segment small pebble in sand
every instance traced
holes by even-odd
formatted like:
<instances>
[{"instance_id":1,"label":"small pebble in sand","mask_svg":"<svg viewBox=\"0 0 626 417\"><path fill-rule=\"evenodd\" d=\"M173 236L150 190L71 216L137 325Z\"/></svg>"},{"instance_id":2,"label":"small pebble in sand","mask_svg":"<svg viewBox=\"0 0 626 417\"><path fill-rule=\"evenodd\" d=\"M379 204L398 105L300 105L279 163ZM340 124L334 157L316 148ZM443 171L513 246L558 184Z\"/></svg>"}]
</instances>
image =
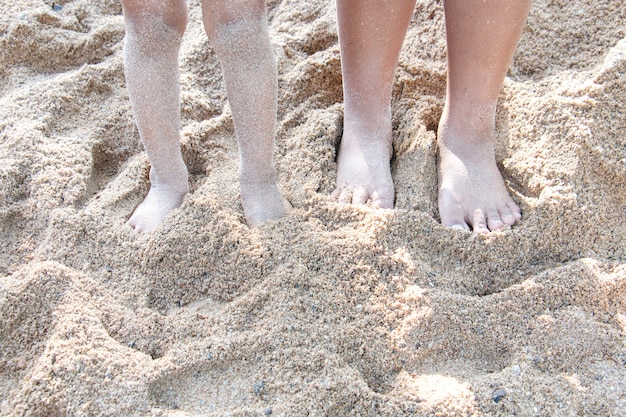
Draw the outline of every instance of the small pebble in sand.
<instances>
[{"instance_id":1,"label":"small pebble in sand","mask_svg":"<svg viewBox=\"0 0 626 417\"><path fill-rule=\"evenodd\" d=\"M506 391L503 389L499 389L495 391L494 391L492 395L492 398L495 403L497 403L501 401L505 396L506 395Z\"/></svg>"},{"instance_id":2,"label":"small pebble in sand","mask_svg":"<svg viewBox=\"0 0 626 417\"><path fill-rule=\"evenodd\" d=\"M255 395L260 395L264 387L264 382L262 381L258 381L254 383L253 388Z\"/></svg>"}]
</instances>

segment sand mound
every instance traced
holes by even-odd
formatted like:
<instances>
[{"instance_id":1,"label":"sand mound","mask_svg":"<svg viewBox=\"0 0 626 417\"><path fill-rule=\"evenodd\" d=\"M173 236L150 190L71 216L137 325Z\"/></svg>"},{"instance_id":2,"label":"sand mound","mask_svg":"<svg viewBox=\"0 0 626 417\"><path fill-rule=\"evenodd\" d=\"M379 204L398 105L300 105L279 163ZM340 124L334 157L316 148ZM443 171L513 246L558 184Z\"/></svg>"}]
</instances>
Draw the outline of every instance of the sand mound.
<instances>
[{"instance_id":1,"label":"sand mound","mask_svg":"<svg viewBox=\"0 0 626 417\"><path fill-rule=\"evenodd\" d=\"M279 118L276 157L281 186L296 209L286 218L251 231L245 226L238 194L236 143L219 66L202 30L198 0L190 1L190 22L181 53L183 152L192 173L192 191L154 235L135 235L124 223L148 190L148 163L136 132L125 87L121 54L124 31L119 2L17 0L1 6L0 40L0 416L355 415L622 416L626 406L626 9L617 1L536 1L504 88L498 112L497 161L525 217L519 225L486 238L446 229L438 225L434 140L445 91L445 48L441 2L420 0L401 56L394 92L394 157L392 165L397 191L397 209L392 212L334 205L327 199L335 180L335 152L342 128L341 75L333 1L270 1L268 6L280 77Z\"/></svg>"}]
</instances>

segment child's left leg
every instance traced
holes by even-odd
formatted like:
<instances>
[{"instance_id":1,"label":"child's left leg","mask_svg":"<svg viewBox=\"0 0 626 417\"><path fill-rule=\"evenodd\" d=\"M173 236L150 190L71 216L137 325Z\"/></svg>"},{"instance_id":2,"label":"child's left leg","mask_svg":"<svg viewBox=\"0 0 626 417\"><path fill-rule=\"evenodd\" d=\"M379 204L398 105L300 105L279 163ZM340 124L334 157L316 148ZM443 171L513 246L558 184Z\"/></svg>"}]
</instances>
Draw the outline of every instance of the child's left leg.
<instances>
[{"instance_id":1,"label":"child's left leg","mask_svg":"<svg viewBox=\"0 0 626 417\"><path fill-rule=\"evenodd\" d=\"M276 219L285 215L290 206L283 197L277 185L273 157L277 110L277 70L266 19L264 0L203 0L203 17L205 28L222 66L227 92L239 145L240 165L240 188L244 212L248 225L253 227L269 219Z\"/></svg>"}]
</instances>

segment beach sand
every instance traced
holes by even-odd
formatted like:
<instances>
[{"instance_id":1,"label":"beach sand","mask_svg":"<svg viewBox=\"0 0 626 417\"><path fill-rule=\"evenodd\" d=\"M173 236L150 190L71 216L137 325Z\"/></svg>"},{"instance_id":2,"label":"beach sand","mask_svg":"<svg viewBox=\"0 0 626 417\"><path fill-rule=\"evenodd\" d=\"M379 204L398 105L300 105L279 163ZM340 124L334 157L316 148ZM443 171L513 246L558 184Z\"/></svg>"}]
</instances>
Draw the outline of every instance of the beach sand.
<instances>
[{"instance_id":1,"label":"beach sand","mask_svg":"<svg viewBox=\"0 0 626 417\"><path fill-rule=\"evenodd\" d=\"M328 200L336 179L335 152L342 130L342 89L334 1L271 0L267 5L279 71L279 108L275 158L281 187L295 209L285 218L251 230L245 224L237 185L237 147L219 65L201 26L199 0L190 1L190 20L180 56L183 153L191 172L191 192L155 234L137 235L124 223L147 192L149 164L134 124L123 74L123 20L118 0L3 1L0 21L0 416L6 416L549 416L626 416L626 6L616 0L535 1L501 96L498 112L497 160L507 184L524 217L518 225L485 237L444 228L438 222L435 134L445 95L445 47L442 1L419 0L399 62L393 96L394 156L392 162L397 198L395 211L338 205Z\"/></svg>"}]
</instances>

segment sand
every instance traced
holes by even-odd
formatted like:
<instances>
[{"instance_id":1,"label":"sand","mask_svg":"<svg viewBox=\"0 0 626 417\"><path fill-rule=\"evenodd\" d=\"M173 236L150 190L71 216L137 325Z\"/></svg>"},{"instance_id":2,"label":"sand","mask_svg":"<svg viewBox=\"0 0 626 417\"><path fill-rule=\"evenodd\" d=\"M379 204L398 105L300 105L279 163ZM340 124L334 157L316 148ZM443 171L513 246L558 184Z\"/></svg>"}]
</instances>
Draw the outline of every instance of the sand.
<instances>
[{"instance_id":1,"label":"sand","mask_svg":"<svg viewBox=\"0 0 626 417\"><path fill-rule=\"evenodd\" d=\"M390 211L336 205L329 200L336 176L335 153L342 127L341 75L333 1L269 1L271 32L279 68L279 111L275 158L281 187L295 208L287 217L252 230L245 225L238 193L236 141L219 65L201 27L198 0L190 1L190 20L180 57L182 100L182 148L191 173L191 192L153 235L137 235L124 223L147 191L149 164L135 128L123 75L122 54L124 26L117 0L15 0L0 5L0 416L423 416L626 416L626 9L621 0L536 1L501 95L498 111L497 162L525 218L517 226L483 237L444 228L438 223L434 140L445 91L445 47L441 1L420 0L399 62L394 93L394 156L392 167L397 189L397 209Z\"/></svg>"}]
</instances>

